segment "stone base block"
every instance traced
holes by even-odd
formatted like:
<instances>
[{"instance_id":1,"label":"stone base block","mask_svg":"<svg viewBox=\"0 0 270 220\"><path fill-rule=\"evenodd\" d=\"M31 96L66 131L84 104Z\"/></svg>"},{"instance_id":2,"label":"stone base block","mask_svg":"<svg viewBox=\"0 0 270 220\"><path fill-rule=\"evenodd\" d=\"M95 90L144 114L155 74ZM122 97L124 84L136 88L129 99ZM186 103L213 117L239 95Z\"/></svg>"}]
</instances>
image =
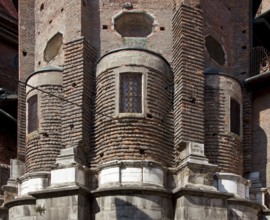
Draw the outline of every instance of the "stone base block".
<instances>
[{"instance_id":1,"label":"stone base block","mask_svg":"<svg viewBox=\"0 0 270 220\"><path fill-rule=\"evenodd\" d=\"M106 164L101 167L98 175L99 181L99 188L106 187L111 187L113 183L113 185L154 185L160 187L164 187L164 173L163 169L160 165L155 162L149 161L115 161Z\"/></svg>"},{"instance_id":2,"label":"stone base block","mask_svg":"<svg viewBox=\"0 0 270 220\"><path fill-rule=\"evenodd\" d=\"M223 192L232 193L236 196L249 199L249 189L251 185L251 182L238 175L230 173L217 173L216 172L215 177L216 178L214 184L218 191Z\"/></svg>"},{"instance_id":3,"label":"stone base block","mask_svg":"<svg viewBox=\"0 0 270 220\"><path fill-rule=\"evenodd\" d=\"M51 173L51 188L52 188L58 185L64 185L72 183L77 183L83 186L86 185L86 173L83 167L79 166L73 166L75 167L71 167L65 168L52 170Z\"/></svg>"},{"instance_id":4,"label":"stone base block","mask_svg":"<svg viewBox=\"0 0 270 220\"><path fill-rule=\"evenodd\" d=\"M19 184L18 185L18 196L24 196L29 194L29 192L32 192L42 190L48 187L49 183L50 176L50 172L37 172L33 173L29 173L24 175L18 179Z\"/></svg>"}]
</instances>

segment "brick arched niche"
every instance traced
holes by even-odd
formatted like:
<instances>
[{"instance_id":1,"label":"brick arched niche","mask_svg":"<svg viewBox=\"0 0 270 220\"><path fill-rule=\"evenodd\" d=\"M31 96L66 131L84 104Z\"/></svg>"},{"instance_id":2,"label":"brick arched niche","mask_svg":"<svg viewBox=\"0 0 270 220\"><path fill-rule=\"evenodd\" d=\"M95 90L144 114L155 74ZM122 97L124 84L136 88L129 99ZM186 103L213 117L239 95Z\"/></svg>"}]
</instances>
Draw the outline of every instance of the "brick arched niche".
<instances>
[{"instance_id":1,"label":"brick arched niche","mask_svg":"<svg viewBox=\"0 0 270 220\"><path fill-rule=\"evenodd\" d=\"M232 173L242 175L243 168L242 159L243 156L242 141L242 87L238 80L230 76L223 73L208 71L205 75L205 153L209 160L209 162L219 166L221 172Z\"/></svg>"},{"instance_id":2,"label":"brick arched niche","mask_svg":"<svg viewBox=\"0 0 270 220\"><path fill-rule=\"evenodd\" d=\"M39 70L30 75L26 82L27 83L26 88L26 153L25 157L26 163L26 171L29 173L33 172L48 171L53 167L56 158L59 153L61 146L61 128L62 86L63 77L62 74L62 68L56 67L47 67Z\"/></svg>"},{"instance_id":3,"label":"brick arched niche","mask_svg":"<svg viewBox=\"0 0 270 220\"><path fill-rule=\"evenodd\" d=\"M156 22L153 16L149 14L144 11L134 10L130 10L132 11L123 11L113 17L113 29L123 37L136 37L145 38L149 36L153 32L156 25Z\"/></svg>"},{"instance_id":4,"label":"brick arched niche","mask_svg":"<svg viewBox=\"0 0 270 220\"><path fill-rule=\"evenodd\" d=\"M209 35L205 37L205 46L208 53L211 59L212 59L220 65L224 65L226 61L226 55L224 50L222 46L213 36Z\"/></svg>"},{"instance_id":5,"label":"brick arched niche","mask_svg":"<svg viewBox=\"0 0 270 220\"><path fill-rule=\"evenodd\" d=\"M169 166L173 163L172 159L173 157L172 90L173 76L168 63L163 57L151 51L139 49L121 49L109 53L103 56L99 61L97 65L96 80L96 105L95 128L95 139L96 147L95 152L92 152L92 160L99 164L115 160L151 160L156 161L165 166ZM123 104L128 107L123 110L121 107ZM136 105L134 109L131 106Z\"/></svg>"}]
</instances>

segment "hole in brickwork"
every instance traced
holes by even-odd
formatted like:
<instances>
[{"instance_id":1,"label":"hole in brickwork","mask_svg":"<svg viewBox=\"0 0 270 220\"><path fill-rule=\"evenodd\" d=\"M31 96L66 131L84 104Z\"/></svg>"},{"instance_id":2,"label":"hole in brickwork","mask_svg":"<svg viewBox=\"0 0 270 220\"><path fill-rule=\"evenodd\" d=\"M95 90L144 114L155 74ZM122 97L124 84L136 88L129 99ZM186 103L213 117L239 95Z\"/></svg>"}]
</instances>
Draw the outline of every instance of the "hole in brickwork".
<instances>
[{"instance_id":1,"label":"hole in brickwork","mask_svg":"<svg viewBox=\"0 0 270 220\"><path fill-rule=\"evenodd\" d=\"M63 44L63 35L59 32L53 36L47 43L46 47L44 51L44 57L45 61L49 62L50 61L58 55Z\"/></svg>"},{"instance_id":2,"label":"hole in brickwork","mask_svg":"<svg viewBox=\"0 0 270 220\"><path fill-rule=\"evenodd\" d=\"M246 46L242 46L242 49L246 49L247 47Z\"/></svg>"},{"instance_id":3,"label":"hole in brickwork","mask_svg":"<svg viewBox=\"0 0 270 220\"><path fill-rule=\"evenodd\" d=\"M147 114L147 118L153 118L152 114L148 113Z\"/></svg>"},{"instance_id":4,"label":"hole in brickwork","mask_svg":"<svg viewBox=\"0 0 270 220\"><path fill-rule=\"evenodd\" d=\"M140 149L139 151L141 155L145 155L145 150L144 149Z\"/></svg>"},{"instance_id":5,"label":"hole in brickwork","mask_svg":"<svg viewBox=\"0 0 270 220\"><path fill-rule=\"evenodd\" d=\"M205 38L205 45L210 57L218 63L218 64L223 65L225 64L225 53L222 47L219 42L210 35Z\"/></svg>"},{"instance_id":6,"label":"hole in brickwork","mask_svg":"<svg viewBox=\"0 0 270 220\"><path fill-rule=\"evenodd\" d=\"M22 53L24 57L27 56L27 52L25 51L22 52Z\"/></svg>"},{"instance_id":7,"label":"hole in brickwork","mask_svg":"<svg viewBox=\"0 0 270 220\"><path fill-rule=\"evenodd\" d=\"M195 104L196 100L196 98L192 97L190 97L190 102L194 104Z\"/></svg>"},{"instance_id":8,"label":"hole in brickwork","mask_svg":"<svg viewBox=\"0 0 270 220\"><path fill-rule=\"evenodd\" d=\"M160 31L165 31L165 27L160 27Z\"/></svg>"},{"instance_id":9,"label":"hole in brickwork","mask_svg":"<svg viewBox=\"0 0 270 220\"><path fill-rule=\"evenodd\" d=\"M220 30L223 30L223 26L219 27L222 29Z\"/></svg>"},{"instance_id":10,"label":"hole in brickwork","mask_svg":"<svg viewBox=\"0 0 270 220\"><path fill-rule=\"evenodd\" d=\"M65 11L64 10L64 8L61 8L61 12Z\"/></svg>"},{"instance_id":11,"label":"hole in brickwork","mask_svg":"<svg viewBox=\"0 0 270 220\"><path fill-rule=\"evenodd\" d=\"M100 153L99 156L102 158L104 155L104 153Z\"/></svg>"},{"instance_id":12,"label":"hole in brickwork","mask_svg":"<svg viewBox=\"0 0 270 220\"><path fill-rule=\"evenodd\" d=\"M86 7L85 1L82 1L84 7L85 5Z\"/></svg>"},{"instance_id":13,"label":"hole in brickwork","mask_svg":"<svg viewBox=\"0 0 270 220\"><path fill-rule=\"evenodd\" d=\"M231 11L231 9L232 8L228 7L228 10Z\"/></svg>"},{"instance_id":14,"label":"hole in brickwork","mask_svg":"<svg viewBox=\"0 0 270 220\"><path fill-rule=\"evenodd\" d=\"M49 137L48 132L47 134L46 132L42 134L43 137L48 138Z\"/></svg>"},{"instance_id":15,"label":"hole in brickwork","mask_svg":"<svg viewBox=\"0 0 270 220\"><path fill-rule=\"evenodd\" d=\"M245 72L241 72L241 75L245 75L247 73Z\"/></svg>"},{"instance_id":16,"label":"hole in brickwork","mask_svg":"<svg viewBox=\"0 0 270 220\"><path fill-rule=\"evenodd\" d=\"M50 20L49 23L50 25L52 22L52 20Z\"/></svg>"},{"instance_id":17,"label":"hole in brickwork","mask_svg":"<svg viewBox=\"0 0 270 220\"><path fill-rule=\"evenodd\" d=\"M145 13L141 12L125 12L114 19L114 21L115 27L114 25L115 30L119 33L124 37L146 37L153 31L153 27L154 19L149 15Z\"/></svg>"},{"instance_id":18,"label":"hole in brickwork","mask_svg":"<svg viewBox=\"0 0 270 220\"><path fill-rule=\"evenodd\" d=\"M213 132L212 136L216 136L218 134L214 133Z\"/></svg>"},{"instance_id":19,"label":"hole in brickwork","mask_svg":"<svg viewBox=\"0 0 270 220\"><path fill-rule=\"evenodd\" d=\"M76 82L72 83L72 87L74 87L74 88L78 85L75 83Z\"/></svg>"},{"instance_id":20,"label":"hole in brickwork","mask_svg":"<svg viewBox=\"0 0 270 220\"><path fill-rule=\"evenodd\" d=\"M108 26L106 25L102 25L102 29L106 30L107 28L108 30Z\"/></svg>"},{"instance_id":21,"label":"hole in brickwork","mask_svg":"<svg viewBox=\"0 0 270 220\"><path fill-rule=\"evenodd\" d=\"M44 4L42 3L40 7L40 11L42 11L44 8Z\"/></svg>"},{"instance_id":22,"label":"hole in brickwork","mask_svg":"<svg viewBox=\"0 0 270 220\"><path fill-rule=\"evenodd\" d=\"M246 33L246 30L243 30L242 33Z\"/></svg>"},{"instance_id":23,"label":"hole in brickwork","mask_svg":"<svg viewBox=\"0 0 270 220\"><path fill-rule=\"evenodd\" d=\"M41 62L39 60L38 65L41 65Z\"/></svg>"},{"instance_id":24,"label":"hole in brickwork","mask_svg":"<svg viewBox=\"0 0 270 220\"><path fill-rule=\"evenodd\" d=\"M74 129L74 124L70 124L70 130Z\"/></svg>"}]
</instances>

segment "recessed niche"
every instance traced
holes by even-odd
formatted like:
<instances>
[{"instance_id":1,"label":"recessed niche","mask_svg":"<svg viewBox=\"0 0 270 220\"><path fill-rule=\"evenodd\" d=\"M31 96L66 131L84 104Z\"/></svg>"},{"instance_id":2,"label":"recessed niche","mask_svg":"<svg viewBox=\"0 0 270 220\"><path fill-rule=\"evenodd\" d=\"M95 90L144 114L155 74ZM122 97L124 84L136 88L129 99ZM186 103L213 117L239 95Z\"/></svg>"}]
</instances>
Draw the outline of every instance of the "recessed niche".
<instances>
[{"instance_id":1,"label":"recessed niche","mask_svg":"<svg viewBox=\"0 0 270 220\"><path fill-rule=\"evenodd\" d=\"M205 38L205 45L208 52L209 56L219 64L222 65L224 65L226 60L225 57L225 53L220 43L210 35Z\"/></svg>"},{"instance_id":2,"label":"recessed niche","mask_svg":"<svg viewBox=\"0 0 270 220\"><path fill-rule=\"evenodd\" d=\"M44 51L44 57L45 61L49 62L58 55L63 43L63 35L59 32L56 34L48 41Z\"/></svg>"},{"instance_id":3,"label":"recessed niche","mask_svg":"<svg viewBox=\"0 0 270 220\"><path fill-rule=\"evenodd\" d=\"M114 18L114 28L118 33L122 35L122 37L146 37L150 34L151 34L153 30L154 18L148 14L144 12L124 12Z\"/></svg>"}]
</instances>

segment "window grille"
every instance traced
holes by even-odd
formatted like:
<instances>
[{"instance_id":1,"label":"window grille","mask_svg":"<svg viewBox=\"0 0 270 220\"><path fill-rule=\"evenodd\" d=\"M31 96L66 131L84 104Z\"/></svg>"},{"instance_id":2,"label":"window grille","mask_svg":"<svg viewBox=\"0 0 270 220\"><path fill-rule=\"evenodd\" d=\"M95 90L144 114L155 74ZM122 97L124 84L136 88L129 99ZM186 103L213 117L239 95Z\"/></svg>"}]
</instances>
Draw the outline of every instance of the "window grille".
<instances>
[{"instance_id":1,"label":"window grille","mask_svg":"<svg viewBox=\"0 0 270 220\"><path fill-rule=\"evenodd\" d=\"M34 95L27 100L28 108L28 133L30 133L36 130L37 130L38 126L38 100L37 95Z\"/></svg>"},{"instance_id":2,"label":"window grille","mask_svg":"<svg viewBox=\"0 0 270 220\"><path fill-rule=\"evenodd\" d=\"M142 74L138 73L121 73L120 76L120 99L119 104L120 102L119 111L121 113L142 113Z\"/></svg>"},{"instance_id":3,"label":"window grille","mask_svg":"<svg viewBox=\"0 0 270 220\"><path fill-rule=\"evenodd\" d=\"M240 135L240 105L236 100L232 99L231 98L230 107L230 120L231 132L236 134L239 135Z\"/></svg>"}]
</instances>

